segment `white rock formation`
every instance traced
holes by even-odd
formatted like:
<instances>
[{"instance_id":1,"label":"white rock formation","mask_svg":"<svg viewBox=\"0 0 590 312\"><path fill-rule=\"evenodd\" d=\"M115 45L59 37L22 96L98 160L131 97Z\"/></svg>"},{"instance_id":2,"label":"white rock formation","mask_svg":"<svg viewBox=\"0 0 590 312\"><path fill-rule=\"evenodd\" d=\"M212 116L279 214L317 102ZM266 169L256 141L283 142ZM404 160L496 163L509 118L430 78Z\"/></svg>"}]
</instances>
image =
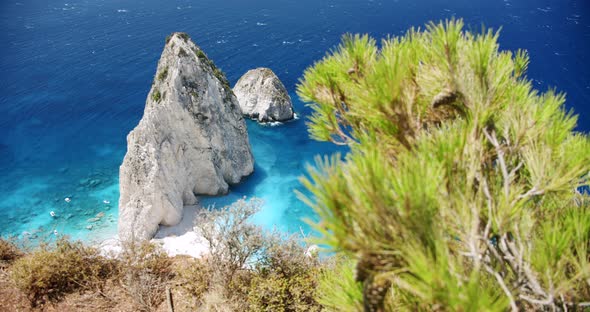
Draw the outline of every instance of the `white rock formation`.
<instances>
[{"instance_id":1,"label":"white rock formation","mask_svg":"<svg viewBox=\"0 0 590 312\"><path fill-rule=\"evenodd\" d=\"M149 93L143 116L138 125L127 137L127 153L120 168L119 237L123 240L143 240L152 238L160 225L174 225L180 222L184 205L193 205L197 202L196 195L216 195L228 193L228 184L234 184L253 172L254 162L250 147L246 126L236 99L225 77L185 33L175 33L168 38L159 62L155 80Z\"/></svg>"},{"instance_id":2,"label":"white rock formation","mask_svg":"<svg viewBox=\"0 0 590 312\"><path fill-rule=\"evenodd\" d=\"M243 114L249 118L256 119L260 122L285 121L294 118L294 114L291 99L286 89L274 72L267 68L258 68L249 71L240 78L233 90L239 102Z\"/></svg>"}]
</instances>

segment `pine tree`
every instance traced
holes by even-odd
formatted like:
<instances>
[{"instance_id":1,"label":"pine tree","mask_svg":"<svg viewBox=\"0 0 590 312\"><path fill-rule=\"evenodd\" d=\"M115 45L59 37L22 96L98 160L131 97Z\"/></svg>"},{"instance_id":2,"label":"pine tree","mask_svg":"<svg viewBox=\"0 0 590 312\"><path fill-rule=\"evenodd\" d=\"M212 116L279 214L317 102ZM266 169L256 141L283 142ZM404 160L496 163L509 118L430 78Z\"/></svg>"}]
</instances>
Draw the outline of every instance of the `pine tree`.
<instances>
[{"instance_id":1,"label":"pine tree","mask_svg":"<svg viewBox=\"0 0 590 312\"><path fill-rule=\"evenodd\" d=\"M565 96L554 91L542 93L534 89L525 74L530 59L525 51L504 51L499 49L497 32L485 29L482 33L464 32L462 19L427 24L424 30L411 29L404 36L384 39L379 46L368 35L345 35L340 46L306 71L298 87L298 95L314 109L309 121L310 134L315 139L349 146L350 151L343 160L338 156L317 160L317 169L310 169L308 178L301 179L312 195L303 199L318 213L320 221L314 224L321 237L320 242L356 260L356 279L362 283L364 311L405 310L454 311L557 310L590 307L590 199L588 192L590 173L590 141L587 135L575 131L577 116L564 108Z\"/></svg>"}]
</instances>

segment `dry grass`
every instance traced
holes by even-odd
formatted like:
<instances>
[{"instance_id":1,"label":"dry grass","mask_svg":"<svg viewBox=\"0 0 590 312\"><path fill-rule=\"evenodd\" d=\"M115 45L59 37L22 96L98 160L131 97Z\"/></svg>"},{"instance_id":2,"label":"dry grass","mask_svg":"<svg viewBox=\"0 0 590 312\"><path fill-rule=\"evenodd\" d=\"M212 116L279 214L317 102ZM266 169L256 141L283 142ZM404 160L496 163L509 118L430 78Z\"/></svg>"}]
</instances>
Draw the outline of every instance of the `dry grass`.
<instances>
[{"instance_id":1,"label":"dry grass","mask_svg":"<svg viewBox=\"0 0 590 312\"><path fill-rule=\"evenodd\" d=\"M118 267L116 262L102 257L97 249L85 246L79 242L71 242L65 239L59 239L54 246L43 246L15 261L10 268L10 275L15 287L26 295L32 307L50 302L60 301L66 294L89 289L95 289L102 291L105 281L117 274Z\"/></svg>"},{"instance_id":2,"label":"dry grass","mask_svg":"<svg viewBox=\"0 0 590 312\"><path fill-rule=\"evenodd\" d=\"M11 250L10 255L19 255L18 259L9 263L0 270L0 311L164 311L165 288L173 275L171 268L172 258L170 258L157 247L148 243L127 246L119 257L113 259L102 256L97 249L86 246L79 242L71 242L62 238L54 245L40 247L31 253L25 254L20 251L7 248L2 250Z\"/></svg>"},{"instance_id":3,"label":"dry grass","mask_svg":"<svg viewBox=\"0 0 590 312\"><path fill-rule=\"evenodd\" d=\"M23 256L23 252L18 248L14 242L0 238L0 268L8 266L9 264Z\"/></svg>"},{"instance_id":4,"label":"dry grass","mask_svg":"<svg viewBox=\"0 0 590 312\"><path fill-rule=\"evenodd\" d=\"M320 307L314 300L317 273L323 269L317 258L305 256L305 248L300 244L300 240L262 232L260 228L248 224L247 220L255 210L257 202L242 202L237 206L219 211L205 212L201 221L217 226L200 225L214 252L203 258L177 257L171 258L158 246L148 242L124 244L122 252L114 258L103 257L95 248L62 239L53 246L42 246L32 252L23 255L8 245L5 249L13 261L0 271L0 311L168 311L166 300L166 288L170 289L173 296L175 311L319 311Z\"/></svg>"},{"instance_id":5,"label":"dry grass","mask_svg":"<svg viewBox=\"0 0 590 312\"><path fill-rule=\"evenodd\" d=\"M165 290L168 282L172 279L173 275L171 268L172 261L162 249L155 245L148 242L130 243L124 245L123 251L120 257L120 263L121 273L119 278L123 287L129 296L133 299L136 309L142 311L156 311L158 306L165 300Z\"/></svg>"}]
</instances>

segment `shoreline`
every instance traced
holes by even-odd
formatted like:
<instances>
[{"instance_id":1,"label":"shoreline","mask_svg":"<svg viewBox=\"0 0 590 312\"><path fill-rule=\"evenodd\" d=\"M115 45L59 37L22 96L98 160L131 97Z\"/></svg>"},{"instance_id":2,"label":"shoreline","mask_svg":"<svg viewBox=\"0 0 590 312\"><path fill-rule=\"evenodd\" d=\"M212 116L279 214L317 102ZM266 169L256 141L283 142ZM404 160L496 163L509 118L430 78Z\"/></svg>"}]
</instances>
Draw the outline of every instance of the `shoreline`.
<instances>
[{"instance_id":1,"label":"shoreline","mask_svg":"<svg viewBox=\"0 0 590 312\"><path fill-rule=\"evenodd\" d=\"M197 205L185 206L183 210L183 215L180 223L173 226L166 226L160 225L156 235L149 241L158 245L171 257L182 255L189 256L195 258L202 258L209 250L208 244L201 235L194 230L194 223L199 211L203 207L198 204ZM98 248L105 254L118 254L121 250L120 241L117 234L115 236L102 241L97 244Z\"/></svg>"}]
</instances>

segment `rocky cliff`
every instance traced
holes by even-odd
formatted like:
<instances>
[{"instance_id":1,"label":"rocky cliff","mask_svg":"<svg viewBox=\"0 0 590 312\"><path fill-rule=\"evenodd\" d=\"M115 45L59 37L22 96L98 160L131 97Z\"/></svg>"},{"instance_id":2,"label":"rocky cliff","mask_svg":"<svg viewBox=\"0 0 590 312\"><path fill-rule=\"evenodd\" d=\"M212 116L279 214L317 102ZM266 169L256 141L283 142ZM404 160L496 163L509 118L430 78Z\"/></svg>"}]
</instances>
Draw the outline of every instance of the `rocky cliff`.
<instances>
[{"instance_id":1,"label":"rocky cliff","mask_svg":"<svg viewBox=\"0 0 590 312\"><path fill-rule=\"evenodd\" d=\"M137 126L127 137L127 153L120 168L119 235L122 240L133 238L140 240L152 238L160 225L174 225L180 221L184 205L196 204L196 195L216 195L228 193L228 184L234 184L253 172L253 160L246 127L236 99L224 75L184 33L176 33L167 38L165 47L158 64L157 73L147 99L143 117Z\"/></svg>"},{"instance_id":2,"label":"rocky cliff","mask_svg":"<svg viewBox=\"0 0 590 312\"><path fill-rule=\"evenodd\" d=\"M284 121L293 119L294 115L291 99L286 89L274 72L267 68L258 68L249 71L240 78L233 90L238 99L243 114L249 118L256 119L260 122L279 121Z\"/></svg>"}]
</instances>

